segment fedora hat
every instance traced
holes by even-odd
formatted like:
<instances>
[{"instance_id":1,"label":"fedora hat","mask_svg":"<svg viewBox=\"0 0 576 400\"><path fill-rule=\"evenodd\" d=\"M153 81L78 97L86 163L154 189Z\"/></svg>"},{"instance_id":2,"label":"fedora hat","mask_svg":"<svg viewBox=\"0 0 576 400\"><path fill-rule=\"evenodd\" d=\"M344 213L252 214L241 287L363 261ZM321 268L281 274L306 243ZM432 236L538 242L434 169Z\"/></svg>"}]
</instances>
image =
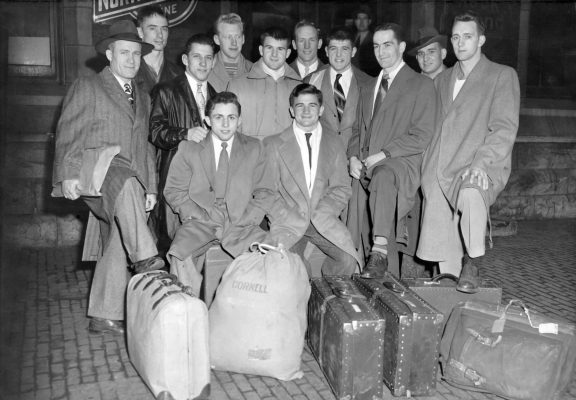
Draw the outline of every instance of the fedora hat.
<instances>
[{"instance_id":1,"label":"fedora hat","mask_svg":"<svg viewBox=\"0 0 576 400\"><path fill-rule=\"evenodd\" d=\"M440 35L435 28L431 27L423 27L418 30L418 39L415 45L408 53L413 56L415 56L419 50L435 42L439 43L441 47L445 49L447 44L447 39L445 35Z\"/></svg>"},{"instance_id":2,"label":"fedora hat","mask_svg":"<svg viewBox=\"0 0 576 400\"><path fill-rule=\"evenodd\" d=\"M142 41L138 35L136 27L132 21L128 20L118 20L111 25L109 29L109 35L100 41L95 45L95 49L100 53L105 54L109 44L115 41L120 40L130 41L140 43L142 47L141 54L143 56L151 52L154 47L153 45Z\"/></svg>"}]
</instances>

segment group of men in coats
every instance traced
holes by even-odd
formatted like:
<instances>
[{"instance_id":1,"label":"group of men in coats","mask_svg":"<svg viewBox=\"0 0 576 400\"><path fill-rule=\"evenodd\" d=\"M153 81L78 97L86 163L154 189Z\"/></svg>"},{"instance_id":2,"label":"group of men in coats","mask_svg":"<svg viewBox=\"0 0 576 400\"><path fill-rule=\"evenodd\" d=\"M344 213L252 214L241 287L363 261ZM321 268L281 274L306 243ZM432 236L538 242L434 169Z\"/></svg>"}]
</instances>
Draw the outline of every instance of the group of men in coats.
<instances>
[{"instance_id":1,"label":"group of men in coats","mask_svg":"<svg viewBox=\"0 0 576 400\"><path fill-rule=\"evenodd\" d=\"M168 35L167 20L161 9L145 7L137 29L131 21L119 21L110 26L110 34L95 46L111 64L96 76L76 80L66 97L57 132L54 171L54 192L72 200L81 197L99 221L104 251L96 266L88 312L91 332L123 332L124 294L130 274L164 268L164 259L155 242L160 225L172 243L165 251L172 271L198 294L201 280L199 259L211 245L218 244L233 257L243 253L252 241L263 241L303 255L309 241L327 255L321 273L348 275L359 269L365 278L381 278L388 269L388 253L400 232L406 232L405 219L415 203L420 185L424 194L421 230L417 256L439 264L440 271L460 276L458 290L474 292L479 285L477 265L470 260L484 254L484 237L491 205L508 180L512 147L518 126L519 100L518 80L514 69L490 62L480 51L486 39L482 22L473 12L455 17L451 39L458 62L433 80L412 70L402 59L407 47L402 27L391 22L375 27L371 46L381 71L373 78L351 64L358 50L355 39L346 29L336 28L324 39L328 64L323 66L316 57L322 43L315 25L305 21L296 26L292 44L299 54L292 69L286 62L290 52L290 37L283 29L271 28L261 34L260 59L252 65L240 54L244 40L242 20L235 14L225 14L216 21L214 38L200 33L189 38L181 59L186 71L165 81L159 78L172 69L162 55ZM150 98L137 76L142 74L155 81ZM435 43L438 35L420 39L416 51ZM147 212L153 210L160 222L148 228ZM221 47L215 54L214 41Z\"/></svg>"}]
</instances>

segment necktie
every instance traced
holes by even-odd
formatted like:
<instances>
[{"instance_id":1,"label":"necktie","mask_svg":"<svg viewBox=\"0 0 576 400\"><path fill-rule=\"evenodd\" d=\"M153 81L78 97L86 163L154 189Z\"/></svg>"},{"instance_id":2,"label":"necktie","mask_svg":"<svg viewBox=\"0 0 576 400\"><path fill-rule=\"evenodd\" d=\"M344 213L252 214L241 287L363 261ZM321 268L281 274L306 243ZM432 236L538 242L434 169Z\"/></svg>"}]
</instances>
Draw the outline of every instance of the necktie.
<instances>
[{"instance_id":1,"label":"necktie","mask_svg":"<svg viewBox=\"0 0 576 400\"><path fill-rule=\"evenodd\" d=\"M312 150L310 142L310 140L312 133L310 132L306 132L308 133L305 133L308 150L309 166L311 170L312 168Z\"/></svg>"},{"instance_id":2,"label":"necktie","mask_svg":"<svg viewBox=\"0 0 576 400\"><path fill-rule=\"evenodd\" d=\"M388 74L383 74L381 81L380 87L378 92L374 106L373 115L377 111L379 107L382 103L385 97L388 90L388 81L389 77Z\"/></svg>"},{"instance_id":3,"label":"necktie","mask_svg":"<svg viewBox=\"0 0 576 400\"><path fill-rule=\"evenodd\" d=\"M129 83L125 83L124 86L124 91L128 97L129 102L132 106L134 104L134 100L132 88L130 84Z\"/></svg>"},{"instance_id":4,"label":"necktie","mask_svg":"<svg viewBox=\"0 0 576 400\"><path fill-rule=\"evenodd\" d=\"M218 165L216 175L215 190L216 198L221 199L225 198L227 180L229 165L229 159L227 149L228 142L222 142L221 145L222 148L220 153Z\"/></svg>"},{"instance_id":5,"label":"necktie","mask_svg":"<svg viewBox=\"0 0 576 400\"><path fill-rule=\"evenodd\" d=\"M338 116L339 122L341 121L345 106L346 101L340 81L342 74L337 74L334 84L334 98Z\"/></svg>"},{"instance_id":6,"label":"necktie","mask_svg":"<svg viewBox=\"0 0 576 400\"><path fill-rule=\"evenodd\" d=\"M202 91L202 84L197 84L197 95L198 105L201 118L202 117L204 117L205 108L206 104L206 100Z\"/></svg>"},{"instance_id":7,"label":"necktie","mask_svg":"<svg viewBox=\"0 0 576 400\"><path fill-rule=\"evenodd\" d=\"M310 70L309 66L305 66L304 77L305 77L309 74Z\"/></svg>"}]
</instances>

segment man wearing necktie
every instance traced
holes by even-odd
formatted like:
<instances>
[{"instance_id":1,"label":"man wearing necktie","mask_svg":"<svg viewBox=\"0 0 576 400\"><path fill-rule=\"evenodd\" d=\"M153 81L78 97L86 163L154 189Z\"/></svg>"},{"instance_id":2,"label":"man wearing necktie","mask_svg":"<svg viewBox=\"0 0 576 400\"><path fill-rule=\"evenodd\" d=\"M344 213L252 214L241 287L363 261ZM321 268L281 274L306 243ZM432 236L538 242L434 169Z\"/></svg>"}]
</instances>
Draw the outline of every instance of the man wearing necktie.
<instances>
[{"instance_id":1,"label":"man wearing necktie","mask_svg":"<svg viewBox=\"0 0 576 400\"><path fill-rule=\"evenodd\" d=\"M181 282L192 287L195 294L199 294L202 278L198 259L213 245L219 243L226 252L234 257L247 250L251 242L263 240L266 234L259 226L269 206L265 199L253 196L254 189L264 176L265 170L263 146L260 141L237 132L241 122L241 108L236 96L228 91L214 95L207 103L205 120L211 129L206 137L199 142L191 141L182 141L171 164L164 191L166 200L181 222L168 253L171 272L178 276Z\"/></svg>"},{"instance_id":2,"label":"man wearing necktie","mask_svg":"<svg viewBox=\"0 0 576 400\"><path fill-rule=\"evenodd\" d=\"M156 214L160 227L159 246L164 252L168 250L171 241L179 225L178 217L166 203L162 194L169 168L180 142L188 140L198 142L202 141L208 132L203 123L205 115L206 102L217 93L207 81L213 65L214 45L212 38L204 34L196 34L188 39L182 61L186 68L185 73L167 82L159 84L152 90L152 110L150 118L150 141L159 149L159 206Z\"/></svg>"},{"instance_id":3,"label":"man wearing necktie","mask_svg":"<svg viewBox=\"0 0 576 400\"><path fill-rule=\"evenodd\" d=\"M96 242L101 238L103 252L98 255L88 303L89 329L92 333L110 332L123 334L126 287L130 278L129 269L136 273L163 268L164 264L158 253L153 237L147 225L147 213L155 206L157 189L154 147L148 141L148 122L150 111L150 99L147 93L135 85L134 78L140 65L141 57L151 51L153 46L139 40L135 25L129 20L120 20L111 25L108 36L96 44L96 50L108 58L111 65L95 76L78 79L70 89L64 101L56 135L56 150L53 175L54 195L73 200L81 198L88 206L100 225L92 240ZM96 183L96 176L103 176L103 182ZM92 247L88 234L85 247Z\"/></svg>"},{"instance_id":4,"label":"man wearing necktie","mask_svg":"<svg viewBox=\"0 0 576 400\"><path fill-rule=\"evenodd\" d=\"M393 22L377 26L373 38L375 55L382 69L378 77L369 85L360 87L360 101L356 122L348 148L350 174L354 179L354 193L350 203L347 223L356 241L356 245L369 255L366 267L362 273L365 278L380 278L388 269L388 249L395 251L395 240L405 238L404 218L412 207L420 181L420 170L422 155L433 135L436 112L436 98L434 86L431 80L414 71L403 62L403 55L406 45L401 27ZM399 276L398 266L394 265L391 271ZM396 261L398 254L390 254Z\"/></svg>"},{"instance_id":5,"label":"man wearing necktie","mask_svg":"<svg viewBox=\"0 0 576 400\"><path fill-rule=\"evenodd\" d=\"M422 227L417 254L422 259L439 263L440 272L459 276L458 290L471 293L477 291L480 284L478 266L474 260L485 255L485 236L490 207L504 188L510 175L512 152L519 124L520 97L519 81L516 71L512 68L492 62L481 51L486 40L485 27L478 15L468 12L454 17L451 40L458 61L454 66L438 75L435 81L441 114L437 120L435 136L423 160L422 190L424 195Z\"/></svg>"},{"instance_id":6,"label":"man wearing necktie","mask_svg":"<svg viewBox=\"0 0 576 400\"><path fill-rule=\"evenodd\" d=\"M322 46L322 40L320 36L320 31L312 21L302 20L295 25L294 32L294 38L292 41L292 46L297 53L297 56L295 60L289 64L292 69L294 69L302 79L318 69L323 67L324 63L318 58L318 52Z\"/></svg>"},{"instance_id":7,"label":"man wearing necktie","mask_svg":"<svg viewBox=\"0 0 576 400\"><path fill-rule=\"evenodd\" d=\"M327 257L322 267L322 273L326 275L351 275L361 261L355 249L349 232L338 217L346 206L351 193L350 182L346 169L346 154L341 142L334 133L320 123L319 119L324 110L321 91L311 84L300 84L294 88L289 99L291 113L294 119L292 126L281 133L264 140L267 155L266 180L259 195L266 197L271 196L271 208L268 213L270 224L270 232L266 242L275 245L281 245L300 255L304 259L303 254L308 242L315 244ZM310 274L310 266L306 265Z\"/></svg>"},{"instance_id":8,"label":"man wearing necktie","mask_svg":"<svg viewBox=\"0 0 576 400\"><path fill-rule=\"evenodd\" d=\"M329 60L329 65L324 67L308 76L304 81L313 85L322 91L323 96L324 112L320 118L320 122L336 133L345 148L347 148L349 140L352 135L352 130L356 117L356 110L360 96L359 86L368 85L372 82L372 78L351 64L351 60L356 51L354 46L351 32L344 28L334 28L327 37L326 53Z\"/></svg>"}]
</instances>

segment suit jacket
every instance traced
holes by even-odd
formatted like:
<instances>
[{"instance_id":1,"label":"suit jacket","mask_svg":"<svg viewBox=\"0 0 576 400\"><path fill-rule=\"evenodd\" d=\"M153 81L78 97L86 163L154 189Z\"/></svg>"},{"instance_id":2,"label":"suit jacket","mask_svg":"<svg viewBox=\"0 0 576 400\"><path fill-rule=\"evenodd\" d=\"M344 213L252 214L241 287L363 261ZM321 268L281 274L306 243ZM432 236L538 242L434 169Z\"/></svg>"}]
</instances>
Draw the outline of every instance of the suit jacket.
<instances>
[{"instance_id":1,"label":"suit jacket","mask_svg":"<svg viewBox=\"0 0 576 400\"><path fill-rule=\"evenodd\" d=\"M231 79L227 72L222 59L221 52L218 52L215 57L213 68L208 78L208 81L217 92L225 91ZM238 76L244 75L249 72L252 67L253 63L245 58L241 54L238 65Z\"/></svg>"},{"instance_id":2,"label":"suit jacket","mask_svg":"<svg viewBox=\"0 0 576 400\"><path fill-rule=\"evenodd\" d=\"M169 170L164 193L166 200L175 213L179 215L182 222L188 218L201 222L215 213L215 194L216 164L211 133L204 140L199 143L188 141L181 142ZM256 139L237 133L233 142L229 165L229 175L225 199L231 228L259 226L269 206L267 201L271 201L270 196L253 198L253 193L258 183L262 181L265 170L265 160L262 143ZM247 249L250 243L243 243L242 229L225 229L221 245L233 255ZM189 246L185 243L173 242L171 250L178 254L179 258L184 259L191 255Z\"/></svg>"},{"instance_id":3,"label":"suit jacket","mask_svg":"<svg viewBox=\"0 0 576 400\"><path fill-rule=\"evenodd\" d=\"M439 115L434 138L424 158L422 183L424 194L431 183L436 180L454 209L460 182L459 178L466 168L479 168L487 172L490 182L489 190L483 193L487 207L494 203L498 194L504 189L511 171L511 155L517 132L519 120L520 94L518 78L515 69L492 62L483 55L470 73L456 98L452 100L455 81L458 75L462 73L458 64L440 74L436 79L438 109Z\"/></svg>"},{"instance_id":4,"label":"suit jacket","mask_svg":"<svg viewBox=\"0 0 576 400\"><path fill-rule=\"evenodd\" d=\"M53 172L53 184L55 188L61 185L62 180L79 179L83 152L87 149L95 149L112 145L120 145L120 153L113 158L111 165L129 168L143 185L147 193L157 193L157 181L155 163L155 149L148 141L148 120L150 112L150 100L148 94L138 86L134 84L135 109L130 105L125 93L110 69L106 67L103 71L92 77L77 79L68 92L64 100L61 116L58 123L56 137L55 156Z\"/></svg>"},{"instance_id":5,"label":"suit jacket","mask_svg":"<svg viewBox=\"0 0 576 400\"><path fill-rule=\"evenodd\" d=\"M296 73L302 79L306 78L300 74L297 63L297 58L293 60L289 65ZM318 57L318 66L316 70L309 73L309 75L323 68L325 65Z\"/></svg>"},{"instance_id":6,"label":"suit jacket","mask_svg":"<svg viewBox=\"0 0 576 400\"><path fill-rule=\"evenodd\" d=\"M289 95L296 86L301 83L299 75L285 63L285 75L277 81L265 73L262 67L263 62L260 58L253 66L249 73L230 81L227 90L236 94L242 107L242 121L241 132L247 135L261 138L279 133L290 126L292 120L289 110Z\"/></svg>"},{"instance_id":7,"label":"suit jacket","mask_svg":"<svg viewBox=\"0 0 576 400\"><path fill-rule=\"evenodd\" d=\"M170 81L157 85L152 92L152 109L150 117L150 142L159 148L158 166L159 178L159 193L162 193L171 162L181 141L186 140L188 129L194 127L203 125L203 116L201 116L191 88L186 75L182 74ZM217 93L208 82L207 87L207 101Z\"/></svg>"},{"instance_id":8,"label":"suit jacket","mask_svg":"<svg viewBox=\"0 0 576 400\"><path fill-rule=\"evenodd\" d=\"M339 121L334 97L333 83L330 78L330 66L328 65L311 74L303 80L306 82L312 84L322 91L323 97L324 112L319 120L332 131L336 132L346 150L348 143L352 135L352 131L356 118L357 108L359 100L360 91L359 86L369 86L373 79L356 67L352 67L353 75L350 85L343 115L341 121Z\"/></svg>"},{"instance_id":9,"label":"suit jacket","mask_svg":"<svg viewBox=\"0 0 576 400\"><path fill-rule=\"evenodd\" d=\"M380 65L379 65L374 53L373 42L373 32L368 32L363 41L359 43L354 43L354 45L357 49L356 53L352 59L352 64L366 73L371 76L377 76L381 69Z\"/></svg>"},{"instance_id":10,"label":"suit jacket","mask_svg":"<svg viewBox=\"0 0 576 400\"><path fill-rule=\"evenodd\" d=\"M135 79L138 85L142 87L143 90L150 94L153 88L156 84L168 81L183 73L183 69L171 62L165 59L160 70L158 81L156 81L154 72L151 69L142 58L140 67Z\"/></svg>"},{"instance_id":11,"label":"suit jacket","mask_svg":"<svg viewBox=\"0 0 576 400\"><path fill-rule=\"evenodd\" d=\"M271 224L270 233L272 240L280 242L287 248L291 248L304 234L311 223L321 235L338 247L356 258L361 267L363 263L358 256L347 228L339 219L339 215L346 206L351 194L350 179L347 170L346 156L343 147L333 132L323 125L317 171L311 196L306 183L301 155L292 126L278 135L266 138L264 142L267 158L267 183L265 187L272 190L273 199L268 215Z\"/></svg>"},{"instance_id":12,"label":"suit jacket","mask_svg":"<svg viewBox=\"0 0 576 400\"><path fill-rule=\"evenodd\" d=\"M422 154L430 142L434 132L436 113L436 95L433 81L404 65L397 74L390 86L387 94L377 111L372 112L376 79L372 80L370 85L360 87L360 100L356 122L348 148L348 157L356 156L360 160L384 150L389 156L379 164L385 164L395 172L398 183L397 217L400 222L414 204L416 192L420 184L420 170L422 159ZM361 187L353 194L348 217L349 228L357 241L363 228L363 215L366 209L366 194ZM369 143L365 143L368 133L370 138ZM368 171L369 176L373 168Z\"/></svg>"}]
</instances>

